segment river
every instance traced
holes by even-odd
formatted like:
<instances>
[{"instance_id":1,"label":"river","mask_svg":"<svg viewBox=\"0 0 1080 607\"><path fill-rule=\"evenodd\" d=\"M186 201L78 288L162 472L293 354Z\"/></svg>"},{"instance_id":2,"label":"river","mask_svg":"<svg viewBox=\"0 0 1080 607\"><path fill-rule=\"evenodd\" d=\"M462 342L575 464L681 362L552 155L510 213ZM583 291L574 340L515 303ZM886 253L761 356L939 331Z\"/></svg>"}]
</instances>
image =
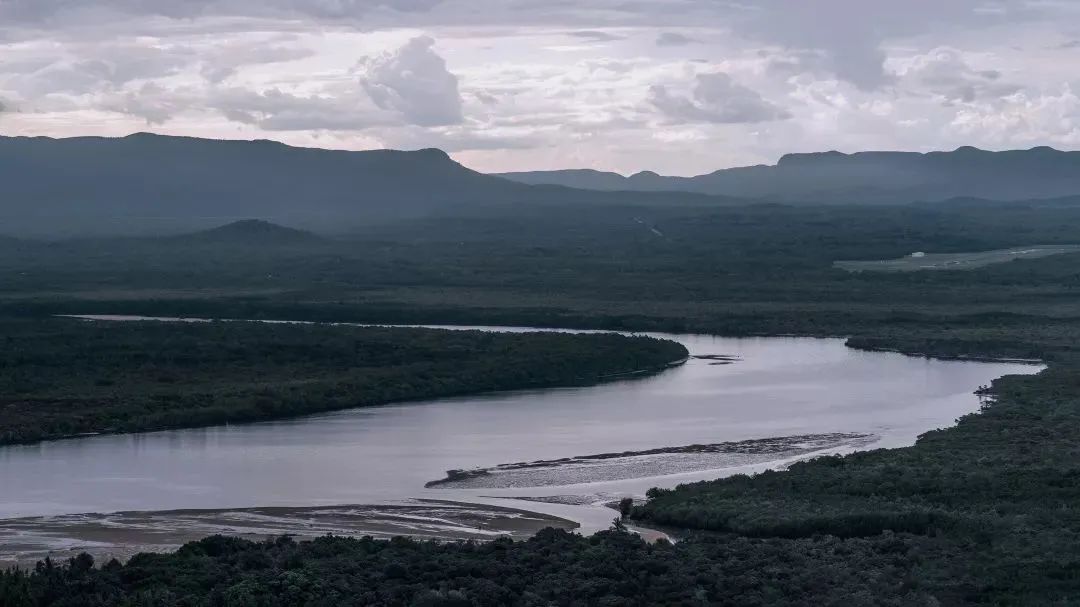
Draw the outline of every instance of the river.
<instances>
[{"instance_id":1,"label":"river","mask_svg":"<svg viewBox=\"0 0 1080 607\"><path fill-rule=\"evenodd\" d=\"M958 417L979 410L975 389L1002 375L1035 373L1039 365L936 360L848 349L839 339L781 338L732 339L708 336L654 334L684 344L695 358L659 374L590 387L509 392L358 409L272 422L116 436L102 436L0 448L0 519L127 511L328 506L346 504L411 504L418 498L508 506L571 519L588 533L609 524L614 513L598 504L625 495L642 496L648 488L772 468L815 454L910 445L924 431L952 425ZM425 487L428 482L444 479L449 469L480 469L490 472L461 482ZM704 452L637 452L690 445L720 445ZM531 466L497 466L538 460L551 463ZM584 458L580 456L625 452L619 457Z\"/></svg>"}]
</instances>

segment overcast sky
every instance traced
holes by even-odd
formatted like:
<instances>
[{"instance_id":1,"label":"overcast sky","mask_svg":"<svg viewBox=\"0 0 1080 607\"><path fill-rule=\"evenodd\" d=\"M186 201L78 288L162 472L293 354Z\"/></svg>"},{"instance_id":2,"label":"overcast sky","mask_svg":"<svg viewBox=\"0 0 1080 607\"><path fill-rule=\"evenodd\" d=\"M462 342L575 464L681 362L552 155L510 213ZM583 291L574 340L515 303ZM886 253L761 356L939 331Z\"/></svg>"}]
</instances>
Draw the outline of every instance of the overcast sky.
<instances>
[{"instance_id":1,"label":"overcast sky","mask_svg":"<svg viewBox=\"0 0 1080 607\"><path fill-rule=\"evenodd\" d=\"M141 131L223 138L270 138L293 144L350 149L440 147L471 168L490 171L587 167L628 173L646 169L668 174L697 174L724 167L773 162L783 153L795 151L897 149L924 151L970 145L993 149L1047 146L1080 150L1080 0L457 0L0 0L0 133L55 136L120 135Z\"/></svg>"}]
</instances>

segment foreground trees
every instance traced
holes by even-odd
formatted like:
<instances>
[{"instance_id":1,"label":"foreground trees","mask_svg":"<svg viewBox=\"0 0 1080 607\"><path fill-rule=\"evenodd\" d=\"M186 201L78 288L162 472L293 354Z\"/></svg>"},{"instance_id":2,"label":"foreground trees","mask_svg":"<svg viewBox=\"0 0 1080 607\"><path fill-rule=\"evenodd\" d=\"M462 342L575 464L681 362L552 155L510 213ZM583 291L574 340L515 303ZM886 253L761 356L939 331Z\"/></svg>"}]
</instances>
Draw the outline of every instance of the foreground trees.
<instances>
[{"instance_id":1,"label":"foreground trees","mask_svg":"<svg viewBox=\"0 0 1080 607\"><path fill-rule=\"evenodd\" d=\"M607 531L588 538L548 529L528 541L515 544L505 539L486 544L436 544L397 539L388 542L362 539L327 538L300 544L284 539L259 544L216 536L188 545L173 555L138 555L126 565L109 563L99 569L87 568L85 559L68 567L43 565L30 574L10 573L0 576L0 604L12 607L48 605L130 605L162 607L185 605L272 606L318 605L333 606L456 606L695 605L723 603L745 605L931 605L933 601L906 577L907 570L893 550L867 542L846 544L834 538L783 542L728 538L704 539L690 543L649 545L626 531Z\"/></svg>"}]
</instances>

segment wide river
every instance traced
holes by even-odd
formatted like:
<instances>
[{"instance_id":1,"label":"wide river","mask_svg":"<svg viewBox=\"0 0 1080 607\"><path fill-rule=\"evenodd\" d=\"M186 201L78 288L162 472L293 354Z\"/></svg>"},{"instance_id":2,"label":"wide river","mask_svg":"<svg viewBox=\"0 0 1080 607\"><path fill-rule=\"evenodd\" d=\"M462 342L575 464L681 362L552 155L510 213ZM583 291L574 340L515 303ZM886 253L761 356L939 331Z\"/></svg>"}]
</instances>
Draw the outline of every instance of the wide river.
<instances>
[{"instance_id":1,"label":"wide river","mask_svg":"<svg viewBox=\"0 0 1080 607\"><path fill-rule=\"evenodd\" d=\"M910 445L924 431L953 425L958 417L978 410L977 388L1002 375L1037 373L1039 365L934 360L848 349L839 339L779 338L732 339L698 335L656 335L683 343L693 355L726 355L736 360L696 359L653 376L590 387L511 392L351 410L274 422L117 436L103 436L0 448L0 519L74 513L353 504L389 504L424 498L504 505L566 517L591 530L609 524L613 513L594 504L620 495L643 495L648 488L776 467L811 454ZM479 485L424 486L445 476L448 469L488 468L510 463L792 436L802 436L765 449L731 447L712 454L632 454L622 458L575 460L507 476L481 477ZM525 496L545 498L542 502L511 499Z\"/></svg>"}]
</instances>

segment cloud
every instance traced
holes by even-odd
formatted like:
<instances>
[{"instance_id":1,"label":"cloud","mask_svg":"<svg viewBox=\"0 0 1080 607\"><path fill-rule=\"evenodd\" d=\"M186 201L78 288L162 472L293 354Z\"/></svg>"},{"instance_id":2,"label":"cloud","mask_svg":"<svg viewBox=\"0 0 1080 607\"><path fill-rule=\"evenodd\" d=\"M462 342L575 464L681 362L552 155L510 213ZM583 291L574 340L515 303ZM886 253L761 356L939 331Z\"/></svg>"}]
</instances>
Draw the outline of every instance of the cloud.
<instances>
[{"instance_id":1,"label":"cloud","mask_svg":"<svg viewBox=\"0 0 1080 607\"><path fill-rule=\"evenodd\" d=\"M786 119L791 117L790 113L766 100L757 92L734 81L728 74L720 72L697 75L693 89L689 97L671 93L665 85L653 85L649 91L649 100L655 107L672 120L680 122L700 122L721 124L754 123Z\"/></svg>"},{"instance_id":2,"label":"cloud","mask_svg":"<svg viewBox=\"0 0 1080 607\"><path fill-rule=\"evenodd\" d=\"M7 72L6 89L18 92L24 98L35 99L52 94L83 95L117 90L130 82L164 78L177 74L194 60L193 50L185 47L173 45L162 47L132 44L78 45L59 53L57 49L50 49L41 56L0 64L0 76Z\"/></svg>"},{"instance_id":3,"label":"cloud","mask_svg":"<svg viewBox=\"0 0 1080 607\"><path fill-rule=\"evenodd\" d=\"M498 151L535 149L549 144L548 139L526 129L518 132L506 131L479 131L475 129L461 126L433 130L410 126L376 130L375 135L387 146L400 149L415 149L429 147L436 147L450 153L465 151Z\"/></svg>"},{"instance_id":4,"label":"cloud","mask_svg":"<svg viewBox=\"0 0 1080 607\"><path fill-rule=\"evenodd\" d=\"M988 147L1045 143L1062 146L1078 140L1074 96L1060 94L1067 84L1080 91L1073 60L1080 3L1067 0L910 0L900 3L863 0L588 0L0 0L0 94L9 109L2 115L5 133L64 135L125 132L163 123L174 134L263 137L310 145L440 147L463 151L461 158L484 170L579 165L631 171L706 172L721 166L773 161L784 152L866 148L949 149L965 144ZM717 150L718 133L733 143Z\"/></svg>"},{"instance_id":5,"label":"cloud","mask_svg":"<svg viewBox=\"0 0 1080 607\"><path fill-rule=\"evenodd\" d=\"M1001 72L997 70L976 70L969 65L959 50L947 47L938 47L925 54L910 58L898 73L905 83L921 91L925 91L940 97L947 103L972 103L979 100L998 99L1016 92L1021 89L1019 85L1003 81Z\"/></svg>"},{"instance_id":6,"label":"cloud","mask_svg":"<svg viewBox=\"0 0 1080 607\"><path fill-rule=\"evenodd\" d=\"M169 90L155 83L146 83L137 90L116 95L103 103L102 108L108 110L141 118L149 125L155 126L164 124L192 105L193 98L182 91Z\"/></svg>"},{"instance_id":7,"label":"cloud","mask_svg":"<svg viewBox=\"0 0 1080 607\"><path fill-rule=\"evenodd\" d=\"M676 47L689 45L698 42L697 40L680 33L674 32L662 32L657 37L655 41L656 46L663 47Z\"/></svg>"},{"instance_id":8,"label":"cloud","mask_svg":"<svg viewBox=\"0 0 1080 607\"><path fill-rule=\"evenodd\" d=\"M831 69L827 64L826 58L822 52L801 50L795 51L784 49L760 49L756 54L765 61L765 70L768 75L786 79L793 76L804 75L811 75L817 78L828 78Z\"/></svg>"},{"instance_id":9,"label":"cloud","mask_svg":"<svg viewBox=\"0 0 1080 607\"><path fill-rule=\"evenodd\" d=\"M53 23L64 16L92 17L103 18L107 16L155 16L176 19L190 19L206 16L232 16L293 18L301 16L331 20L356 19L376 12L387 11L401 13L424 12L440 4L442 0L96 0L92 3L74 3L69 0L4 0L0 5L0 23Z\"/></svg>"},{"instance_id":10,"label":"cloud","mask_svg":"<svg viewBox=\"0 0 1080 607\"><path fill-rule=\"evenodd\" d=\"M566 35L587 41L600 43L613 41L624 40L626 37L599 30L581 30L568 32Z\"/></svg>"},{"instance_id":11,"label":"cloud","mask_svg":"<svg viewBox=\"0 0 1080 607\"><path fill-rule=\"evenodd\" d=\"M1080 99L1068 85L1058 94L1033 94L1022 92L1012 95L996 106L983 105L967 106L960 109L948 125L949 131L969 141L976 136L995 145L1038 145L1057 144L1065 146L1080 146Z\"/></svg>"},{"instance_id":12,"label":"cloud","mask_svg":"<svg viewBox=\"0 0 1080 607\"><path fill-rule=\"evenodd\" d=\"M457 76L448 71L445 61L434 50L435 40L427 36L420 36L412 39L397 50L385 53L361 63L361 85L378 107L399 113L406 122L421 126L434 126L456 124L463 121L462 102Z\"/></svg>"},{"instance_id":13,"label":"cloud","mask_svg":"<svg viewBox=\"0 0 1080 607\"><path fill-rule=\"evenodd\" d=\"M835 76L864 90L875 90L892 83L883 65L886 55L882 45L890 41L935 32L946 34L956 30L1020 23L1031 19L1076 16L1068 3L1043 0L907 0L903 2L856 0L759 0L753 3L712 0L591 0L586 3L557 0L542 3L535 0L97 0L88 3L69 0L0 0L0 24L35 25L51 32L69 26L87 28L92 24L109 24L126 19L166 18L178 23L217 18L263 20L312 25L322 23L365 30L381 28L495 27L526 28L545 26L579 28L588 41L603 42L617 39L604 28L627 26L660 28L701 27L704 23L738 36L794 50L820 51ZM686 35L666 31L655 39L658 46L687 44Z\"/></svg>"},{"instance_id":14,"label":"cloud","mask_svg":"<svg viewBox=\"0 0 1080 607\"><path fill-rule=\"evenodd\" d=\"M237 70L243 67L255 65L263 65L289 62L314 56L315 52L311 49L277 45L268 45L260 41L251 43L231 43L218 48L214 51L213 55L205 58L202 63L201 74L209 82L217 84L236 74Z\"/></svg>"},{"instance_id":15,"label":"cloud","mask_svg":"<svg viewBox=\"0 0 1080 607\"><path fill-rule=\"evenodd\" d=\"M946 33L952 28L981 28L999 24L1014 24L1058 11L1048 3L1037 3L1024 0L996 0L993 11L984 10L989 3L984 0L907 0L903 2L874 2L863 0L816 0L812 2L791 2L787 0L761 0L751 8L729 15L739 33L746 36L793 49L822 51L828 67L837 77L853 84L861 90L871 91L892 83L891 75L883 68L886 56L882 46L886 41L934 32Z\"/></svg>"},{"instance_id":16,"label":"cloud","mask_svg":"<svg viewBox=\"0 0 1080 607\"><path fill-rule=\"evenodd\" d=\"M354 92L341 91L336 94L310 95L300 95L275 89L259 92L234 87L216 91L208 101L209 106L219 111L229 120L243 124L252 125L270 131L294 131L315 130L360 131L369 128L393 123L393 121L377 108L373 107L367 98Z\"/></svg>"}]
</instances>

